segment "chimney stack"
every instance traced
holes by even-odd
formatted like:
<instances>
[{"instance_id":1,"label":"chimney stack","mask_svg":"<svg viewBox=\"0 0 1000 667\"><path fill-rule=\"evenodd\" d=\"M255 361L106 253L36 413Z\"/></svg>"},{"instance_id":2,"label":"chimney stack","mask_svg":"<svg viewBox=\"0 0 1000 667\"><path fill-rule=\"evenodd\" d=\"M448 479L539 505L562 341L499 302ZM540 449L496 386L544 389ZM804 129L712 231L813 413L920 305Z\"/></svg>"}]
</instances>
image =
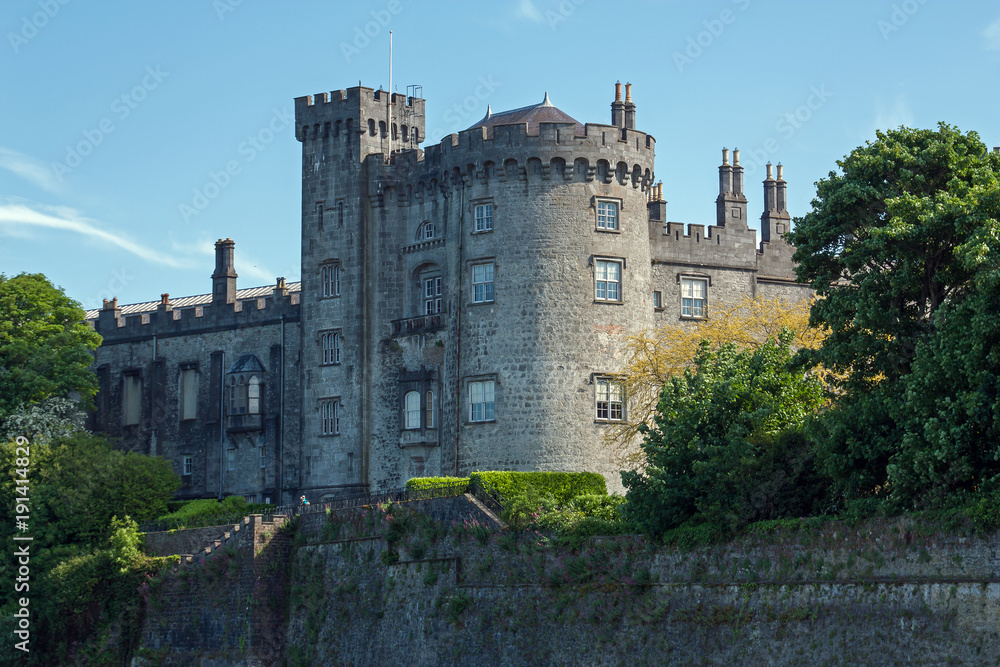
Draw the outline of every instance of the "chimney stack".
<instances>
[{"instance_id":1,"label":"chimney stack","mask_svg":"<svg viewBox=\"0 0 1000 667\"><path fill-rule=\"evenodd\" d=\"M786 209L786 183L783 178L783 168L782 164L777 164L777 180L773 179L772 166L770 162L766 164L766 178L763 182L764 188L764 212L762 213L760 226L762 242L767 243L779 239L782 235L790 230L790 216Z\"/></svg>"},{"instance_id":2,"label":"chimney stack","mask_svg":"<svg viewBox=\"0 0 1000 667\"><path fill-rule=\"evenodd\" d=\"M732 154L732 164L729 163L730 152L727 148L723 148L722 164L719 168L719 194L716 201L717 207L717 226L723 227L729 223L746 225L746 199L743 194L743 168L739 163L739 149L733 149Z\"/></svg>"},{"instance_id":3,"label":"chimney stack","mask_svg":"<svg viewBox=\"0 0 1000 667\"><path fill-rule=\"evenodd\" d=\"M612 104L612 114L611 125L621 128L625 128L625 104L622 100L621 95L621 85L620 81L615 83L615 99Z\"/></svg>"},{"instance_id":4,"label":"chimney stack","mask_svg":"<svg viewBox=\"0 0 1000 667\"><path fill-rule=\"evenodd\" d=\"M627 129L635 129L635 109L636 107L631 98L631 84L626 82L625 89L626 92L624 106L624 127Z\"/></svg>"},{"instance_id":5,"label":"chimney stack","mask_svg":"<svg viewBox=\"0 0 1000 667\"><path fill-rule=\"evenodd\" d=\"M219 239L215 245L216 253L216 264L215 271L212 276L213 283L212 304L236 303L236 284L237 274L234 267L234 249L235 243L229 238Z\"/></svg>"},{"instance_id":6,"label":"chimney stack","mask_svg":"<svg viewBox=\"0 0 1000 667\"><path fill-rule=\"evenodd\" d=\"M662 192L662 181L652 187L650 199L647 203L649 221L662 224L666 222L665 207L667 202L664 200Z\"/></svg>"}]
</instances>

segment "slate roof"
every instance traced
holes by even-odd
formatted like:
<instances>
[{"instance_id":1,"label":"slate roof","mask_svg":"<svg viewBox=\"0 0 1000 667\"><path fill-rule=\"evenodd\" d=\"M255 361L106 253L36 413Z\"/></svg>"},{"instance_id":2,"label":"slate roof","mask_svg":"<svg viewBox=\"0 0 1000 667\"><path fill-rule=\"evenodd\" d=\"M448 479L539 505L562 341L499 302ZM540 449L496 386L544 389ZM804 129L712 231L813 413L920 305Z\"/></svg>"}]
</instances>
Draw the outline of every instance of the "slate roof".
<instances>
[{"instance_id":1,"label":"slate roof","mask_svg":"<svg viewBox=\"0 0 1000 667\"><path fill-rule=\"evenodd\" d=\"M183 309L212 304L212 294L197 295L170 299L169 302L173 309ZM263 286L237 290L236 295L236 301L266 297L273 293L274 285ZM153 301L119 306L122 316L127 315L150 312L155 312L161 301ZM301 282L290 282L285 285L290 293L297 293L301 291ZM96 319L99 315L100 309L86 310L86 319Z\"/></svg>"},{"instance_id":2,"label":"slate roof","mask_svg":"<svg viewBox=\"0 0 1000 667\"><path fill-rule=\"evenodd\" d=\"M545 122L572 123L576 125L576 136L585 136L585 126L552 104L546 91L543 101L537 104L506 111L493 113L489 106L486 116L477 123L473 124L469 129L480 127L486 127L491 137L493 127L500 125L518 124L527 123L527 133L536 136L539 132L539 123Z\"/></svg>"}]
</instances>

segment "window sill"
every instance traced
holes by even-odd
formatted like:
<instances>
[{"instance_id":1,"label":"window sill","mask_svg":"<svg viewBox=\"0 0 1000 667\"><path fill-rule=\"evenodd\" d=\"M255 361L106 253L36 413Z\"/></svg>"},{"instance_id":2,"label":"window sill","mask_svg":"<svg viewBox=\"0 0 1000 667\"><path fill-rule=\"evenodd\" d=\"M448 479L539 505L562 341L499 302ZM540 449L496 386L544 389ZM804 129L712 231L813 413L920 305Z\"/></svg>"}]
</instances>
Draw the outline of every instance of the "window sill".
<instances>
[{"instance_id":1,"label":"window sill","mask_svg":"<svg viewBox=\"0 0 1000 667\"><path fill-rule=\"evenodd\" d=\"M478 306L495 305L496 301L494 299L489 301L469 302L468 306Z\"/></svg>"},{"instance_id":2,"label":"window sill","mask_svg":"<svg viewBox=\"0 0 1000 667\"><path fill-rule=\"evenodd\" d=\"M479 230L478 231L474 230L471 231L471 234L474 235L488 234L493 232L493 231L492 227L491 229Z\"/></svg>"},{"instance_id":3,"label":"window sill","mask_svg":"<svg viewBox=\"0 0 1000 667\"><path fill-rule=\"evenodd\" d=\"M602 300L596 299L592 302L595 304L608 305L624 305L624 301L620 300Z\"/></svg>"},{"instance_id":4,"label":"window sill","mask_svg":"<svg viewBox=\"0 0 1000 667\"><path fill-rule=\"evenodd\" d=\"M686 316L682 315L679 319L683 321L708 321L708 316L694 317L696 316Z\"/></svg>"},{"instance_id":5,"label":"window sill","mask_svg":"<svg viewBox=\"0 0 1000 667\"><path fill-rule=\"evenodd\" d=\"M613 229L597 227L594 232L608 233L617 234L621 234L621 229Z\"/></svg>"},{"instance_id":6,"label":"window sill","mask_svg":"<svg viewBox=\"0 0 1000 667\"><path fill-rule=\"evenodd\" d=\"M496 419L492 419L494 420L472 421L467 421L466 424L467 425L493 424L496 423Z\"/></svg>"},{"instance_id":7,"label":"window sill","mask_svg":"<svg viewBox=\"0 0 1000 667\"><path fill-rule=\"evenodd\" d=\"M605 419L595 418L594 423L600 425L612 425L625 423L623 419L619 420Z\"/></svg>"}]
</instances>

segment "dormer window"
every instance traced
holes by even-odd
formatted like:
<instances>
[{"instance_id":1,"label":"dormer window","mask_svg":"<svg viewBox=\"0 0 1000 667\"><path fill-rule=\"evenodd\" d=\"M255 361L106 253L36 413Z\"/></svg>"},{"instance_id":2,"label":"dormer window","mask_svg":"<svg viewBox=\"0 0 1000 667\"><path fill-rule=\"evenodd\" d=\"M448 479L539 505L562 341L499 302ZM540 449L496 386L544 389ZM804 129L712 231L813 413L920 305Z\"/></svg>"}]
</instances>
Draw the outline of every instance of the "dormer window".
<instances>
[{"instance_id":1,"label":"dormer window","mask_svg":"<svg viewBox=\"0 0 1000 667\"><path fill-rule=\"evenodd\" d=\"M417 234L417 241L424 241L436 238L437 232L434 222L430 221L425 221L419 226Z\"/></svg>"}]
</instances>

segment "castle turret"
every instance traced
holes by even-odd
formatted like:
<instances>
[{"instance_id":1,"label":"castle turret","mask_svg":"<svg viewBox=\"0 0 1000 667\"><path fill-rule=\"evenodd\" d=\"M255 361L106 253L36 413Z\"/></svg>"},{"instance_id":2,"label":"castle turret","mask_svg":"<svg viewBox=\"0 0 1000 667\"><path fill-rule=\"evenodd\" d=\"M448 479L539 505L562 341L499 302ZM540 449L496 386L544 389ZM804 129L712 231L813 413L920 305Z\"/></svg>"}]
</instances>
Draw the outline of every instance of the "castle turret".
<instances>
[{"instance_id":1,"label":"castle turret","mask_svg":"<svg viewBox=\"0 0 1000 667\"><path fill-rule=\"evenodd\" d=\"M771 162L766 164L766 177L763 182L764 188L764 211L761 217L761 240L766 243L778 238L790 229L790 216L786 209L786 183L783 178L783 168L781 164L777 164L777 179L773 179Z\"/></svg>"},{"instance_id":2,"label":"castle turret","mask_svg":"<svg viewBox=\"0 0 1000 667\"><path fill-rule=\"evenodd\" d=\"M615 88L615 99L611 105L612 111L611 125L621 128L625 128L625 102L622 101L621 90L621 83L616 81Z\"/></svg>"},{"instance_id":3,"label":"castle turret","mask_svg":"<svg viewBox=\"0 0 1000 667\"><path fill-rule=\"evenodd\" d=\"M739 149L734 149L733 154L733 162L730 166L728 149L723 148L723 162L719 169L720 191L716 201L717 205L717 225L725 227L727 223L746 226L746 213L747 201L743 193L743 168L739 163Z\"/></svg>"},{"instance_id":4,"label":"castle turret","mask_svg":"<svg viewBox=\"0 0 1000 667\"><path fill-rule=\"evenodd\" d=\"M212 304L227 303L234 303L237 289L236 282L238 276L234 267L234 249L235 243L231 238L219 239L215 245L216 255L216 263L215 270L212 276L213 283L212 298Z\"/></svg>"}]
</instances>

